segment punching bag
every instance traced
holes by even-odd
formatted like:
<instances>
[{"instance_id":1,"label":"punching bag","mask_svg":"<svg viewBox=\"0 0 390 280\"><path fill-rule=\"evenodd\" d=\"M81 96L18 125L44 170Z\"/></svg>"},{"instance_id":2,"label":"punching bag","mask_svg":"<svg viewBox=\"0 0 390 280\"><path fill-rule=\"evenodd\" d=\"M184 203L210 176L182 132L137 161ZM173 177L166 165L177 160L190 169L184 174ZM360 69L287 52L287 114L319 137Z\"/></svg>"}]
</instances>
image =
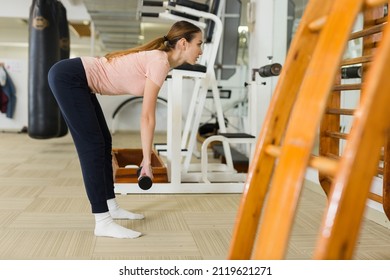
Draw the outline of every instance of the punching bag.
<instances>
[{"instance_id":1,"label":"punching bag","mask_svg":"<svg viewBox=\"0 0 390 280\"><path fill-rule=\"evenodd\" d=\"M64 59L68 59L70 56L70 38L69 27L67 19L66 9L61 2L57 1L57 12L58 20L59 40L60 56L60 60ZM61 137L66 135L68 131L68 128L62 115L60 113L60 117L59 132L58 137Z\"/></svg>"},{"instance_id":2,"label":"punching bag","mask_svg":"<svg viewBox=\"0 0 390 280\"><path fill-rule=\"evenodd\" d=\"M57 0L33 0L30 10L29 27L29 60L28 83L28 133L31 138L42 139L57 137L59 134L61 113L55 99L49 87L47 78L48 72L52 65L59 61L60 57L58 23L56 19L57 4Z\"/></svg>"}]
</instances>

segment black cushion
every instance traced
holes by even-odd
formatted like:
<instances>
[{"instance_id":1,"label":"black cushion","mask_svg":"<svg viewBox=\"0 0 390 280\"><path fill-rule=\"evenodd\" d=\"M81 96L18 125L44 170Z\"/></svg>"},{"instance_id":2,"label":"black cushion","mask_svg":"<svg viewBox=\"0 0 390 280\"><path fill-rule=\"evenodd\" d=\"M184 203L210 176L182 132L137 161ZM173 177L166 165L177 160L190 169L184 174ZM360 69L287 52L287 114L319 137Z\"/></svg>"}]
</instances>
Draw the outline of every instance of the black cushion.
<instances>
[{"instance_id":1,"label":"black cushion","mask_svg":"<svg viewBox=\"0 0 390 280\"><path fill-rule=\"evenodd\" d=\"M170 1L169 0L168 5L173 6L178 5L194 9L201 11L208 12L209 10L209 6L206 4L204 4L188 0L178 0L174 1Z\"/></svg>"},{"instance_id":2,"label":"black cushion","mask_svg":"<svg viewBox=\"0 0 390 280\"><path fill-rule=\"evenodd\" d=\"M255 136L245 133L220 133L218 134L227 138L255 138Z\"/></svg>"},{"instance_id":3,"label":"black cushion","mask_svg":"<svg viewBox=\"0 0 390 280\"><path fill-rule=\"evenodd\" d=\"M200 72L206 73L207 71L207 67L203 65L197 64L193 65L189 64L186 63L186 64L181 65L175 68L176 69L180 70L184 70Z\"/></svg>"}]
</instances>

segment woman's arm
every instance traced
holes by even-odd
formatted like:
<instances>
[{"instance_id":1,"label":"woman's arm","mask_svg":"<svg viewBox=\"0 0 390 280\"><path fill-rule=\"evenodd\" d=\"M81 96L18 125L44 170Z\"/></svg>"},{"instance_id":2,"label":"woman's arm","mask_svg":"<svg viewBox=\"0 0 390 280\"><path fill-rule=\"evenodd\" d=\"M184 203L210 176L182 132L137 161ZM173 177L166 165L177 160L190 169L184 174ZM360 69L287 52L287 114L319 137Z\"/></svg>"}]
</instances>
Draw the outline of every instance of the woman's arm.
<instances>
[{"instance_id":1,"label":"woman's arm","mask_svg":"<svg viewBox=\"0 0 390 280\"><path fill-rule=\"evenodd\" d=\"M141 119L141 125L140 123L141 131L141 141L143 153L143 159L142 164L143 168L140 173L141 176L146 175L153 179L153 176L151 168L151 163L152 145L154 136L155 126L155 115L156 105L158 94L160 89L161 88L149 79L146 79L142 106Z\"/></svg>"}]
</instances>

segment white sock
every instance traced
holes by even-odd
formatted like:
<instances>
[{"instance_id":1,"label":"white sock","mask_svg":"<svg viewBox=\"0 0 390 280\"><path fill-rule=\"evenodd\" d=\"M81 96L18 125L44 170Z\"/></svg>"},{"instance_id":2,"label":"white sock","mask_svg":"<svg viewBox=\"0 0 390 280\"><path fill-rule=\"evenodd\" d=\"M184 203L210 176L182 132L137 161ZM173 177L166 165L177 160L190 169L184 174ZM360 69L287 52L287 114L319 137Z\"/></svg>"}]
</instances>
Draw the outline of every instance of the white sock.
<instances>
[{"instance_id":1,"label":"white sock","mask_svg":"<svg viewBox=\"0 0 390 280\"><path fill-rule=\"evenodd\" d=\"M99 236L119 238L136 238L142 235L141 234L141 233L123 227L114 222L113 218L111 217L109 212L105 212L103 213L98 213L94 214L96 223L94 232L95 236Z\"/></svg>"},{"instance_id":2,"label":"white sock","mask_svg":"<svg viewBox=\"0 0 390 280\"><path fill-rule=\"evenodd\" d=\"M115 198L107 200L107 204L112 218L115 219L129 219L131 220L144 219L144 215L130 212L124 209L120 208Z\"/></svg>"}]
</instances>

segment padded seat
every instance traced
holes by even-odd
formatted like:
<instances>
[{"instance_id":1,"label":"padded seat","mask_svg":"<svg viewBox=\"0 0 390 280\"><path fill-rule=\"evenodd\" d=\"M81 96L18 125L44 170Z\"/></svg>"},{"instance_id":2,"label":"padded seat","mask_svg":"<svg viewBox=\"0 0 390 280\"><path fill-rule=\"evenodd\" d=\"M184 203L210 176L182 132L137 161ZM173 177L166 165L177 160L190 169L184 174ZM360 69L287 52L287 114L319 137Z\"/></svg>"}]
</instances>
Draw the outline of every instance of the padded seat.
<instances>
[{"instance_id":1,"label":"padded seat","mask_svg":"<svg viewBox=\"0 0 390 280\"><path fill-rule=\"evenodd\" d=\"M175 68L176 69L181 70L194 71L199 72L206 73L207 69L207 67L203 65L197 64L192 65L190 64L185 63Z\"/></svg>"}]
</instances>

